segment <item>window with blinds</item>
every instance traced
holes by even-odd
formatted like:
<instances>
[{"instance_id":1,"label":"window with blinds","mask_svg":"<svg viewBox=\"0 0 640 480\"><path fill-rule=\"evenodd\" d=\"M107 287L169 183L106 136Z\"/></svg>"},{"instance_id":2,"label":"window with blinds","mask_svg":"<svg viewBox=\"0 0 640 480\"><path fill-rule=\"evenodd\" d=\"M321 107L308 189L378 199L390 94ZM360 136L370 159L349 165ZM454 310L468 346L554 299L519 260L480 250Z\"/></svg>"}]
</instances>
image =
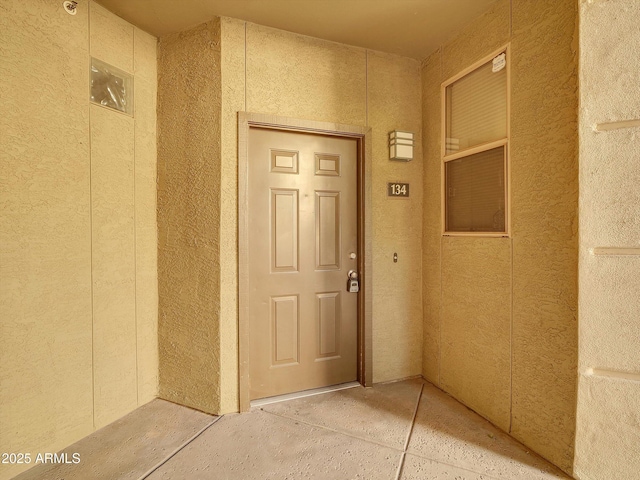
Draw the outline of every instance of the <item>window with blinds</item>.
<instances>
[{"instance_id":1,"label":"window with blinds","mask_svg":"<svg viewBox=\"0 0 640 480\"><path fill-rule=\"evenodd\" d=\"M452 232L505 232L505 147L499 147L490 150L450 161L445 163L446 194L447 198L446 230Z\"/></svg>"},{"instance_id":2,"label":"window with blinds","mask_svg":"<svg viewBox=\"0 0 640 480\"><path fill-rule=\"evenodd\" d=\"M444 204L444 234L480 234L503 235L508 234L508 190L507 186L508 162L508 74L505 50L480 63L475 67L443 84L444 106L444 142L443 146Z\"/></svg>"}]
</instances>

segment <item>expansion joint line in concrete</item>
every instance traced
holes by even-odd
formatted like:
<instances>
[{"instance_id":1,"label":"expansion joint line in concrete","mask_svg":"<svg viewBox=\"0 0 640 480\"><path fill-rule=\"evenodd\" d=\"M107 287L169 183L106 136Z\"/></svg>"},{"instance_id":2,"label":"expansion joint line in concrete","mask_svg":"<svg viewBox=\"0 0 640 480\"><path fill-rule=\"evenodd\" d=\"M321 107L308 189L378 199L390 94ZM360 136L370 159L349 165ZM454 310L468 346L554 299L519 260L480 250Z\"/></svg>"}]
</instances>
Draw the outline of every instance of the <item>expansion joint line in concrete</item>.
<instances>
[{"instance_id":1,"label":"expansion joint line in concrete","mask_svg":"<svg viewBox=\"0 0 640 480\"><path fill-rule=\"evenodd\" d=\"M411 423L406 437L396 475L396 480L400 480L402 472L407 451L415 423L424 387L424 383L422 383L414 411Z\"/></svg>"},{"instance_id":2,"label":"expansion joint line in concrete","mask_svg":"<svg viewBox=\"0 0 640 480\"><path fill-rule=\"evenodd\" d=\"M272 412L265 410L261 407L259 407L261 411L266 414L275 416L293 422L302 424L320 429L323 429L331 432L367 442L378 445L384 447L398 449L385 443L374 440L365 436L360 436L352 434L347 433L343 431L323 425L319 423L315 423L298 418L289 416L283 414Z\"/></svg>"},{"instance_id":3,"label":"expansion joint line in concrete","mask_svg":"<svg viewBox=\"0 0 640 480\"><path fill-rule=\"evenodd\" d=\"M140 476L138 480L143 480L147 478L187 446L191 443L213 425L223 417L223 415L217 417L210 423L201 429L186 441L169 454L169 455L154 466L149 470Z\"/></svg>"}]
</instances>

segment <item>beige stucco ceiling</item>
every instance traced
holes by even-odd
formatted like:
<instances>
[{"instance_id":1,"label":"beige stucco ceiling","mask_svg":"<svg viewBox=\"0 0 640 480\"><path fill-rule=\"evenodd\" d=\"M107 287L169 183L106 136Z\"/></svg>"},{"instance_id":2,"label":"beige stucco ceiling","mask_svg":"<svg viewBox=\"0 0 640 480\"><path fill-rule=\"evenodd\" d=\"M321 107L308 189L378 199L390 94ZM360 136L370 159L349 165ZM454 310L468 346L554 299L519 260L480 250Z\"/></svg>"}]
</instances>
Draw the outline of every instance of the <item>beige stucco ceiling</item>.
<instances>
[{"instance_id":1,"label":"beige stucco ceiling","mask_svg":"<svg viewBox=\"0 0 640 480\"><path fill-rule=\"evenodd\" d=\"M496 0L97 0L113 12L143 29L157 36L182 30L206 21L215 16L227 16L306 35L415 58L422 59L434 51L460 28L482 14Z\"/></svg>"}]
</instances>

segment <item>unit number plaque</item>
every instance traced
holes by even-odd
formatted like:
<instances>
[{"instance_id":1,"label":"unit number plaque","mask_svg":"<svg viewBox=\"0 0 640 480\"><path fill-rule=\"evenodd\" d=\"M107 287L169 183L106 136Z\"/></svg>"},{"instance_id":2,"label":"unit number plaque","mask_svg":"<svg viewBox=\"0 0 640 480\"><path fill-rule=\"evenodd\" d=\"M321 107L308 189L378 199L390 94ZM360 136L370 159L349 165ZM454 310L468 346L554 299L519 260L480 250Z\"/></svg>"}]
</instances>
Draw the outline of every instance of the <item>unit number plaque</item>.
<instances>
[{"instance_id":1,"label":"unit number plaque","mask_svg":"<svg viewBox=\"0 0 640 480\"><path fill-rule=\"evenodd\" d=\"M409 183L388 183L388 196L393 197L409 197Z\"/></svg>"}]
</instances>

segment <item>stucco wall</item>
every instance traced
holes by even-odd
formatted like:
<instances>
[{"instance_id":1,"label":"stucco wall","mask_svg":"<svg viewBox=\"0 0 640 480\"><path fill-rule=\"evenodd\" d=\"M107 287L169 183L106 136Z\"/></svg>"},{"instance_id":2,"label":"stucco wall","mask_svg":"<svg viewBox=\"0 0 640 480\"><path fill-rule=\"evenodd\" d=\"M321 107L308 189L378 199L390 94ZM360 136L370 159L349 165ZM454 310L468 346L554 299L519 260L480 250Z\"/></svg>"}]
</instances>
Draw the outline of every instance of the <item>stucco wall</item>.
<instances>
[{"instance_id":1,"label":"stucco wall","mask_svg":"<svg viewBox=\"0 0 640 480\"><path fill-rule=\"evenodd\" d=\"M373 127L374 145L373 176L374 226L373 261L385 266L374 272L373 345L373 381L383 381L420 374L421 370L421 212L421 156L420 67L417 61L329 42L223 17L190 31L160 39L160 221L160 302L161 396L208 411L223 413L238 411L237 250L237 112L243 111ZM394 129L406 129L417 134L416 162L396 163L388 161L387 134ZM399 201L386 199L387 181L411 181L414 186L409 200ZM181 72L188 68L199 88L186 88L195 81L181 78ZM187 125L192 132L193 140L180 140ZM213 132L213 120L220 120L221 132ZM400 256L398 264L391 263L394 251ZM201 91L196 102L191 95ZM199 368L192 368L196 356ZM197 336L195 347L190 343Z\"/></svg>"},{"instance_id":2,"label":"stucco wall","mask_svg":"<svg viewBox=\"0 0 640 480\"><path fill-rule=\"evenodd\" d=\"M640 295L640 163L638 159L640 132L640 99L637 86L640 82L640 4L633 0L612 0L607 2L580 2L580 101L580 317L579 380L575 464L575 477L585 480L606 478L617 479L637 478L640 468ZM609 131L602 123L635 121L635 127L612 124ZM605 251L601 248L620 248L619 252Z\"/></svg>"},{"instance_id":3,"label":"stucco wall","mask_svg":"<svg viewBox=\"0 0 640 480\"><path fill-rule=\"evenodd\" d=\"M578 56L577 5L575 0L535 1L521 0L512 2L512 32L513 62L512 66L511 163L513 258L512 397L512 435L568 472L572 465L575 422L577 343L578 160L577 155L577 66Z\"/></svg>"},{"instance_id":4,"label":"stucco wall","mask_svg":"<svg viewBox=\"0 0 640 480\"><path fill-rule=\"evenodd\" d=\"M373 381L380 382L421 374L422 344L422 292L421 273L422 191L422 140L420 64L413 60L377 52L369 51L367 55L367 126L372 127L373 159L372 171L373 263ZM414 160L408 163L389 161L388 133L395 129L415 132ZM411 195L408 200L387 198L387 182L409 182ZM394 264L393 255L397 252L399 261Z\"/></svg>"},{"instance_id":5,"label":"stucco wall","mask_svg":"<svg viewBox=\"0 0 640 480\"><path fill-rule=\"evenodd\" d=\"M421 176L421 98L419 61L320 40L232 19L222 18L223 140L223 185L229 195L237 191L237 112L241 110L313 120L371 126L373 134L373 234L372 244L374 263L373 284L373 379L377 382L421 374L422 307L421 302L420 242L422 195L419 187ZM237 331L235 310L229 309L229 315L221 319L221 325L227 325L225 337L221 339L222 351L228 350L228 361L222 364L222 380L228 396L224 411L237 410ZM389 162L388 157L388 132L395 129L404 129L415 132L417 137L416 160L409 163ZM224 255L229 263L227 285L235 287L226 289L228 305L237 305L237 298L233 275L237 260L237 245L228 241ZM409 200L391 200L386 197L386 183L390 181L407 181L413 184ZM230 196L223 205L222 216L227 227L234 235L237 228L237 199ZM399 263L393 264L393 252L398 252Z\"/></svg>"},{"instance_id":6,"label":"stucco wall","mask_svg":"<svg viewBox=\"0 0 640 480\"><path fill-rule=\"evenodd\" d=\"M568 472L572 468L575 412L577 348L577 87L577 3L572 0L554 1L499 0L490 10L423 62L424 193L423 282L424 300L423 375ZM508 239L441 237L440 83L510 42L511 48L511 128L510 161L512 235Z\"/></svg>"},{"instance_id":7,"label":"stucco wall","mask_svg":"<svg viewBox=\"0 0 640 480\"><path fill-rule=\"evenodd\" d=\"M0 5L0 96L3 108L0 124L0 313L0 452L54 452L155 397L157 392L155 148L156 39L118 18L92 2L79 2L77 15L69 16L58 2L5 0ZM131 117L88 103L90 54L135 75L135 117ZM0 479L12 477L26 466L0 465Z\"/></svg>"},{"instance_id":8,"label":"stucco wall","mask_svg":"<svg viewBox=\"0 0 640 480\"><path fill-rule=\"evenodd\" d=\"M221 412L232 412L238 409L238 312L238 238L237 211L238 191L237 112L246 110L245 105L245 25L242 21L225 18L220 18L221 37L224 41L221 46L221 77L223 97L221 125L222 138L221 143L221 194L220 243L220 250L225 253L220 259L221 304L220 309L220 337L226 340L221 346L220 354L222 374L220 379L221 387Z\"/></svg>"},{"instance_id":9,"label":"stucco wall","mask_svg":"<svg viewBox=\"0 0 640 480\"><path fill-rule=\"evenodd\" d=\"M220 247L219 243L220 211L220 125L221 109L220 66L220 22L216 19L190 30L160 38L158 68L158 209L159 335L160 397L211 413L218 413L220 408Z\"/></svg>"}]
</instances>

